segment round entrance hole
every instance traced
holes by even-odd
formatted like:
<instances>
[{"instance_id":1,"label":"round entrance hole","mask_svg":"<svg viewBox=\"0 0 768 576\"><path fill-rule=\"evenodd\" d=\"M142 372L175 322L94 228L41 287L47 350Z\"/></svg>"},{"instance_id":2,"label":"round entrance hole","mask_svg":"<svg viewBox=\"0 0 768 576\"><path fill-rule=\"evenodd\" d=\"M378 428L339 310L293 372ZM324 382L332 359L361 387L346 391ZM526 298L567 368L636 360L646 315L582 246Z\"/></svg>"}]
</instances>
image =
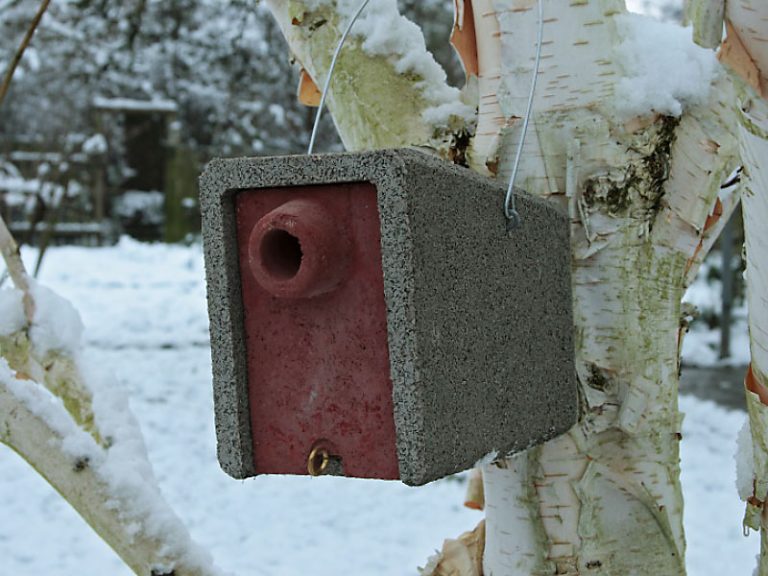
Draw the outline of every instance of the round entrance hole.
<instances>
[{"instance_id":1,"label":"round entrance hole","mask_svg":"<svg viewBox=\"0 0 768 576\"><path fill-rule=\"evenodd\" d=\"M284 203L261 217L251 231L248 241L248 263L252 274L261 287L274 296L280 298L311 298L335 290L346 277L351 250L351 243L345 226L339 220L339 215L327 209L322 202L306 199L295 199Z\"/></svg>"},{"instance_id":2,"label":"round entrance hole","mask_svg":"<svg viewBox=\"0 0 768 576\"><path fill-rule=\"evenodd\" d=\"M273 229L263 236L260 248L260 255L265 271L278 281L288 280L296 276L301 266L303 255L300 241L297 237L284 230L278 229Z\"/></svg>"}]
</instances>

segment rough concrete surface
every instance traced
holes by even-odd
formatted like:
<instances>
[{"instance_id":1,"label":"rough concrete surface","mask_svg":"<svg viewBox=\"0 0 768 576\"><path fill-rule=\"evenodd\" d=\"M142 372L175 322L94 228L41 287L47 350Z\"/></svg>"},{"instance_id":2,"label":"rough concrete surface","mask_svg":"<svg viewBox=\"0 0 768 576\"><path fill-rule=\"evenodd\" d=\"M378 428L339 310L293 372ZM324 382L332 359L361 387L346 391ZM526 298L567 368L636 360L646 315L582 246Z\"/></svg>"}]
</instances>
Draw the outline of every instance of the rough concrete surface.
<instances>
[{"instance_id":1,"label":"rough concrete surface","mask_svg":"<svg viewBox=\"0 0 768 576\"><path fill-rule=\"evenodd\" d=\"M211 333L219 458L224 470L238 478L253 474L238 262L232 197L237 190L341 182L371 182L377 189L381 228L382 257L400 480L416 486L470 467L492 450L502 454L521 450L564 432L574 424L577 412L570 274L570 253L567 217L542 201L522 194L516 197L523 225L508 233L502 209L504 190L495 182L415 150L403 149L347 154L218 160L211 162L200 180Z\"/></svg>"}]
</instances>

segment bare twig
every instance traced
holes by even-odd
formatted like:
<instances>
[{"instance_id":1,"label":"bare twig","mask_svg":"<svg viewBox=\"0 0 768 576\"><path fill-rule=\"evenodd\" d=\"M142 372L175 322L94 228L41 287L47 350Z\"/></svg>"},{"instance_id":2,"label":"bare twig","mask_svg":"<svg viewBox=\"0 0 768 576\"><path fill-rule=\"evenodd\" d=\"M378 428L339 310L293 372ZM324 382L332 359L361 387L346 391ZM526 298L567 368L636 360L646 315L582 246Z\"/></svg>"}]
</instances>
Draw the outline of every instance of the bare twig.
<instances>
[{"instance_id":1,"label":"bare twig","mask_svg":"<svg viewBox=\"0 0 768 576\"><path fill-rule=\"evenodd\" d=\"M7 93L16 69L30 43L33 36L41 20L49 5L51 0L43 0L20 45L16 52L0 85L0 106L1 106Z\"/></svg>"},{"instance_id":2,"label":"bare twig","mask_svg":"<svg viewBox=\"0 0 768 576\"><path fill-rule=\"evenodd\" d=\"M34 315L34 304L31 293L30 280L27 272L21 259L18 246L5 223L4 219L0 215L0 251L7 267L7 271L15 286L24 293L24 301L25 315L30 323Z\"/></svg>"}]
</instances>

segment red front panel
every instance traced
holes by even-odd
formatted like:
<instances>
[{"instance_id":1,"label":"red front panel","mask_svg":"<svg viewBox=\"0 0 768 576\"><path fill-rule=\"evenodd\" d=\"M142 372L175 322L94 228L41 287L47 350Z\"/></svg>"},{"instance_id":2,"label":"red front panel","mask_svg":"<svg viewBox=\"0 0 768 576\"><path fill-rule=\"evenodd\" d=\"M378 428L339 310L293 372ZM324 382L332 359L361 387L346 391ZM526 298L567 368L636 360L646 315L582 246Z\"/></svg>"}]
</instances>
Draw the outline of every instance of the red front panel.
<instances>
[{"instance_id":1,"label":"red front panel","mask_svg":"<svg viewBox=\"0 0 768 576\"><path fill-rule=\"evenodd\" d=\"M388 479L399 479L388 352L386 317L381 261L380 232L376 190L370 183L355 183L241 191L236 198L238 237L249 378L249 396L256 473L307 474L308 455L318 442L341 461L346 476Z\"/></svg>"}]
</instances>

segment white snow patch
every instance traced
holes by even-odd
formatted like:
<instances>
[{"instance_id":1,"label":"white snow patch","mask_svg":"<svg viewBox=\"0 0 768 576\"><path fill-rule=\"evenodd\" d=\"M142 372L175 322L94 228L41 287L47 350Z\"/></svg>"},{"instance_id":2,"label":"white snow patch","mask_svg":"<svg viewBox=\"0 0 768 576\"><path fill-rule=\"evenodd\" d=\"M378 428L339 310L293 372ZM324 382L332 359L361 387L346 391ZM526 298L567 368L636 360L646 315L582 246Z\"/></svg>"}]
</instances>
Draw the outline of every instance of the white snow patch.
<instances>
[{"instance_id":1,"label":"white snow patch","mask_svg":"<svg viewBox=\"0 0 768 576\"><path fill-rule=\"evenodd\" d=\"M36 283L32 283L32 295L35 305L35 312L29 338L42 356L53 350L60 350L74 355L80 348L83 326L80 315L70 302L48 288Z\"/></svg>"},{"instance_id":2,"label":"white snow patch","mask_svg":"<svg viewBox=\"0 0 768 576\"><path fill-rule=\"evenodd\" d=\"M422 117L426 123L438 126L443 126L447 125L452 117L456 117L470 120L474 115L474 110L469 106L464 104L457 100L428 108L422 113Z\"/></svg>"},{"instance_id":3,"label":"white snow patch","mask_svg":"<svg viewBox=\"0 0 768 576\"><path fill-rule=\"evenodd\" d=\"M93 100L94 107L101 110L128 111L135 111L158 112L173 113L178 111L178 104L174 101L161 99L143 100L124 98L108 98L96 96Z\"/></svg>"},{"instance_id":4,"label":"white snow patch","mask_svg":"<svg viewBox=\"0 0 768 576\"><path fill-rule=\"evenodd\" d=\"M750 429L749 419L745 417L745 421L738 434L737 441L737 450L735 454L736 468L736 485L739 496L742 501L746 501L753 495L754 487L754 457L752 439Z\"/></svg>"},{"instance_id":5,"label":"white snow patch","mask_svg":"<svg viewBox=\"0 0 768 576\"><path fill-rule=\"evenodd\" d=\"M113 209L115 214L122 218L140 220L142 223L158 225L162 223L164 219L164 210L165 196L162 192L154 191L128 190L116 198L114 202Z\"/></svg>"},{"instance_id":6,"label":"white snow patch","mask_svg":"<svg viewBox=\"0 0 768 576\"><path fill-rule=\"evenodd\" d=\"M96 155L106 153L108 148L106 138L101 134L94 134L83 143L82 148L83 152L89 155Z\"/></svg>"},{"instance_id":7,"label":"white snow patch","mask_svg":"<svg viewBox=\"0 0 768 576\"><path fill-rule=\"evenodd\" d=\"M25 179L19 176L4 176L0 173L0 190L20 194L28 194L37 192L41 186L41 182L36 179Z\"/></svg>"},{"instance_id":8,"label":"white snow patch","mask_svg":"<svg viewBox=\"0 0 768 576\"><path fill-rule=\"evenodd\" d=\"M669 16L668 10L675 8L683 10L683 0L626 0L626 6L628 11L647 15L660 19Z\"/></svg>"},{"instance_id":9,"label":"white snow patch","mask_svg":"<svg viewBox=\"0 0 768 576\"><path fill-rule=\"evenodd\" d=\"M744 422L744 412L725 409L712 402L685 395L680 397L680 408L686 415L683 422L681 452L682 483L686 507L684 517L687 545L686 559L687 571L691 576L720 576L726 574L749 574L754 565L754 553L759 547L759 538L755 535L745 539L742 524L744 506L734 488L736 473L733 458L733 449L738 433Z\"/></svg>"},{"instance_id":10,"label":"white snow patch","mask_svg":"<svg viewBox=\"0 0 768 576\"><path fill-rule=\"evenodd\" d=\"M615 19L620 33L625 39L617 50L617 60L626 75L617 84L615 106L620 115L633 116L655 112L679 117L686 106L701 104L707 101L711 84L719 68L713 52L697 46L692 42L690 30L671 23L657 21L651 18L628 13Z\"/></svg>"},{"instance_id":11,"label":"white snow patch","mask_svg":"<svg viewBox=\"0 0 768 576\"><path fill-rule=\"evenodd\" d=\"M16 289L2 289L0 292L0 336L8 336L22 329L26 322L23 305L23 292Z\"/></svg>"},{"instance_id":12,"label":"white snow patch","mask_svg":"<svg viewBox=\"0 0 768 576\"><path fill-rule=\"evenodd\" d=\"M684 335L683 339L682 360L685 365L702 367L711 366L715 366L719 364L719 355L718 350L720 339L720 332L716 330L705 330L691 329L688 333Z\"/></svg>"},{"instance_id":13,"label":"white snow patch","mask_svg":"<svg viewBox=\"0 0 768 576\"><path fill-rule=\"evenodd\" d=\"M750 363L750 345L747 324L747 312L746 303L742 300L733 303L730 348L730 355L725 358L720 358L721 333L719 327L709 327L703 317L692 321L689 331L683 336L682 360L685 365L703 367L726 366L743 366ZM687 289L683 299L685 303L691 304L704 316L713 315L720 316L722 312L722 285L720 280L713 280L713 276L719 275L718 269L722 271L727 266L719 252L713 252L704 261L693 283ZM739 265L737 255L730 264L731 268L735 268Z\"/></svg>"},{"instance_id":14,"label":"white snow patch","mask_svg":"<svg viewBox=\"0 0 768 576\"><path fill-rule=\"evenodd\" d=\"M286 117L285 109L281 105L277 104L270 104L268 107L269 112L273 117L278 125L284 125Z\"/></svg>"},{"instance_id":15,"label":"white snow patch","mask_svg":"<svg viewBox=\"0 0 768 576\"><path fill-rule=\"evenodd\" d=\"M81 429L77 427L60 399L43 386L31 380L19 380L4 358L0 358L0 381L18 401L22 403L30 412L44 421L54 433L59 436L64 453L76 457L85 457L94 462L98 461L100 456L100 450L91 436Z\"/></svg>"},{"instance_id":16,"label":"white snow patch","mask_svg":"<svg viewBox=\"0 0 768 576\"><path fill-rule=\"evenodd\" d=\"M363 12L352 28L351 35L363 38L362 49L373 56L394 57L395 70L400 74L412 73L421 78L416 85L422 92L424 99L431 105L423 114L423 118L426 122L438 125L447 125L453 115L470 120L474 115L474 108L461 103L459 90L448 85L445 72L426 48L424 38L420 27L403 16L399 12L396 0L373 0ZM340 15L351 18L360 5L360 0L338 0L338 10ZM323 0L316 2L318 6L324 4Z\"/></svg>"},{"instance_id":17,"label":"white snow patch","mask_svg":"<svg viewBox=\"0 0 768 576\"><path fill-rule=\"evenodd\" d=\"M304 5L307 10L315 10L320 8L324 6L331 5L333 4L332 0L305 0ZM362 0L358 0L358 2L362 2Z\"/></svg>"},{"instance_id":18,"label":"white snow patch","mask_svg":"<svg viewBox=\"0 0 768 576\"><path fill-rule=\"evenodd\" d=\"M695 322L690 332L685 335L683 341L682 359L684 364L690 366L708 367L725 366L743 366L751 363L749 336L745 319L736 319L731 329L730 356L723 358L719 358L719 352L721 335L719 329L713 329L697 328Z\"/></svg>"},{"instance_id":19,"label":"white snow patch","mask_svg":"<svg viewBox=\"0 0 768 576\"><path fill-rule=\"evenodd\" d=\"M87 350L78 356L78 367L93 396L92 400L96 425L103 436L120 440L120 447L116 446L109 450L125 451L129 445L133 460L146 460L146 449L141 431L129 405L129 398L125 389L115 378L113 372L107 367L100 364L94 359L92 351Z\"/></svg>"}]
</instances>

